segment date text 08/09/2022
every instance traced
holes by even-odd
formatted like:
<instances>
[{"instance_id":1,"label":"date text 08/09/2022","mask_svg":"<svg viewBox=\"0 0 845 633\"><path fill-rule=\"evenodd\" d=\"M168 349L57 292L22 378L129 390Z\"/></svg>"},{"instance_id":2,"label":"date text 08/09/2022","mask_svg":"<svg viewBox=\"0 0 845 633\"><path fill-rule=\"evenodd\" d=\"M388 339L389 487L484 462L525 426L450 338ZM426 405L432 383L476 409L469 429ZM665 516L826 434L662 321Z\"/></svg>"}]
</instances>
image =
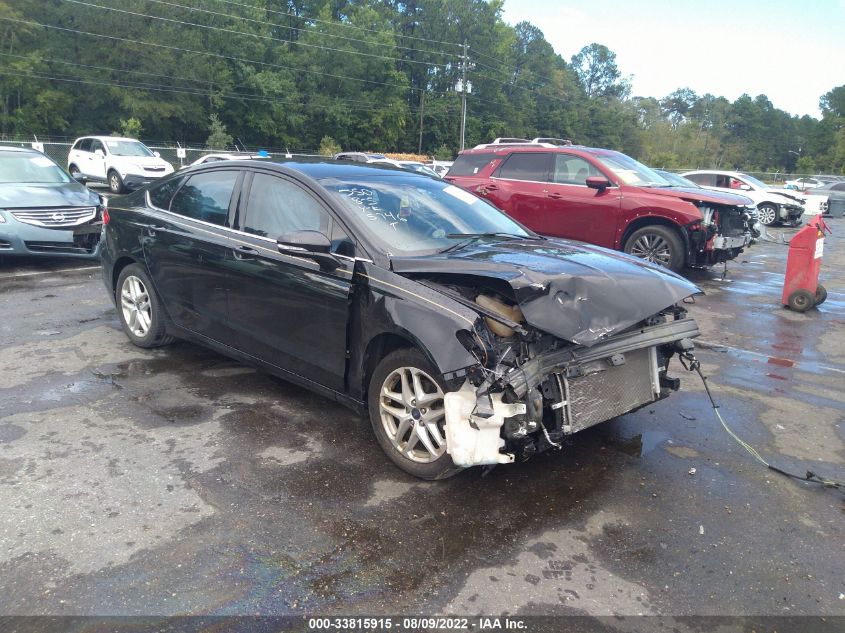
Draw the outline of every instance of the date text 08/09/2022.
<instances>
[{"instance_id":1,"label":"date text 08/09/2022","mask_svg":"<svg viewBox=\"0 0 845 633\"><path fill-rule=\"evenodd\" d=\"M406 631L431 630L467 630L471 631L488 630L528 630L524 619L508 617L404 617L400 618L380 617L344 617L322 618L308 618L308 631L368 631L383 630Z\"/></svg>"}]
</instances>

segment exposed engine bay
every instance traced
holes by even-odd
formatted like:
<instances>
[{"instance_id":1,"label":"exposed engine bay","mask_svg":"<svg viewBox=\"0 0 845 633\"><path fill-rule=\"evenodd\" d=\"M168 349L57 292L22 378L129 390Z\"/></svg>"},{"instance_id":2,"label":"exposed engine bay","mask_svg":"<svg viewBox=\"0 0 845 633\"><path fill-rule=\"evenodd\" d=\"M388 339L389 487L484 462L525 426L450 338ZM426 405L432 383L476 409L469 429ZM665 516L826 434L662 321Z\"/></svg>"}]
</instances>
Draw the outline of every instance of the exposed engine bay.
<instances>
[{"instance_id":1,"label":"exposed engine bay","mask_svg":"<svg viewBox=\"0 0 845 633\"><path fill-rule=\"evenodd\" d=\"M762 234L762 227L758 220L758 213L755 206L744 207L720 205L698 202L696 204L703 217L702 221L693 223L687 227L690 243L690 265L709 266L731 260L740 254L745 247L755 242Z\"/></svg>"},{"instance_id":2,"label":"exposed engine bay","mask_svg":"<svg viewBox=\"0 0 845 633\"><path fill-rule=\"evenodd\" d=\"M482 316L474 332L461 332L458 339L478 359L478 364L447 378L450 388L444 397L447 450L456 466L490 465L523 460L552 447L560 448L566 436L662 399L679 388L679 380L668 375L668 363L675 352L693 348L691 339L700 333L693 320L686 317L686 310L674 304L620 331L579 344L545 332L527 322L523 310L503 285L487 279L487 285L460 285L416 279L450 297L475 306Z\"/></svg>"}]
</instances>

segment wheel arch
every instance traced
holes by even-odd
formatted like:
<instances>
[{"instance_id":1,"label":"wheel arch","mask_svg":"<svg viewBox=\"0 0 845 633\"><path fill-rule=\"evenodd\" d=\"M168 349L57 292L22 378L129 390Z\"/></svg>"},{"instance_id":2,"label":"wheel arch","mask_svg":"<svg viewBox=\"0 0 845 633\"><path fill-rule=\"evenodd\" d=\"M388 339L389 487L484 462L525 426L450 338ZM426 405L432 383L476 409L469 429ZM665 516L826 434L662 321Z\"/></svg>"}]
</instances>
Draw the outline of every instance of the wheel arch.
<instances>
[{"instance_id":1,"label":"wheel arch","mask_svg":"<svg viewBox=\"0 0 845 633\"><path fill-rule=\"evenodd\" d=\"M629 224L626 228L619 243L619 250L623 249L631 235L638 230L647 226L654 225L659 225L667 227L674 231L682 241L688 256L689 246L689 238L686 231L679 225L675 222L664 217L656 215L648 215L636 219Z\"/></svg>"},{"instance_id":2,"label":"wheel arch","mask_svg":"<svg viewBox=\"0 0 845 633\"><path fill-rule=\"evenodd\" d=\"M112 288L112 295L116 293L118 279L122 271L126 266L140 263L135 259L125 255L118 258L115 262L112 268L111 284Z\"/></svg>"},{"instance_id":3,"label":"wheel arch","mask_svg":"<svg viewBox=\"0 0 845 633\"><path fill-rule=\"evenodd\" d=\"M430 352L419 340L408 332L401 332L382 332L372 337L368 342L365 349L362 363L361 382L360 387L363 401L367 400L369 388L369 383L374 372L380 361L389 354L400 349L418 349L434 367L439 369Z\"/></svg>"}]
</instances>

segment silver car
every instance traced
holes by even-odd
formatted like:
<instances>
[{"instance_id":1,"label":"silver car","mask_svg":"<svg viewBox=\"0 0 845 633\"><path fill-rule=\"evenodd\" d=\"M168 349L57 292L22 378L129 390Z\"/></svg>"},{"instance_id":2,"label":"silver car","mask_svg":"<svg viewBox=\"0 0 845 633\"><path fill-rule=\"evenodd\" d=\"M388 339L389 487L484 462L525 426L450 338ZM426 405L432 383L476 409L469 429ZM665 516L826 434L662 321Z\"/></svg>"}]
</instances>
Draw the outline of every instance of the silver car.
<instances>
[{"instance_id":1,"label":"silver car","mask_svg":"<svg viewBox=\"0 0 845 633\"><path fill-rule=\"evenodd\" d=\"M33 149L0 146L0 255L54 256L88 258L98 258L100 250L100 237L105 200L82 183L74 179L49 157Z\"/></svg>"}]
</instances>

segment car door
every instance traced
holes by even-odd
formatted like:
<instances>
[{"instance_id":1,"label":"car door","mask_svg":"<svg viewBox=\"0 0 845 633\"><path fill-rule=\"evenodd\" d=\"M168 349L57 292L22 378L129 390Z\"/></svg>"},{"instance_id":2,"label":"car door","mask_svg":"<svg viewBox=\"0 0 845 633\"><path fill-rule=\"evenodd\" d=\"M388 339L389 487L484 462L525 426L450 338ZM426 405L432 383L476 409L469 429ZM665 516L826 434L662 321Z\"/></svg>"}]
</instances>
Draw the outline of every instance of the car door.
<instances>
[{"instance_id":1,"label":"car door","mask_svg":"<svg viewBox=\"0 0 845 633\"><path fill-rule=\"evenodd\" d=\"M150 190L147 195L149 210L142 229L144 254L150 275L172 321L178 326L199 335L228 345L233 339L233 331L229 324L227 299L229 255L236 236L230 225L244 171L236 169L213 169L186 177L170 179Z\"/></svg>"},{"instance_id":2,"label":"car door","mask_svg":"<svg viewBox=\"0 0 845 633\"><path fill-rule=\"evenodd\" d=\"M89 177L99 180L106 180L106 149L103 143L98 139L91 139L91 150L88 156L88 167L90 170Z\"/></svg>"},{"instance_id":3,"label":"car door","mask_svg":"<svg viewBox=\"0 0 845 633\"><path fill-rule=\"evenodd\" d=\"M478 188L476 192L515 219L533 230L542 233L539 227L543 226L543 216L546 204L546 187L552 160L552 154L548 152L513 152L497 169L487 183Z\"/></svg>"},{"instance_id":4,"label":"car door","mask_svg":"<svg viewBox=\"0 0 845 633\"><path fill-rule=\"evenodd\" d=\"M92 139L88 138L80 140L76 149L72 153L69 163L75 164L81 173L87 177L92 178L92 160L93 154L91 150Z\"/></svg>"},{"instance_id":5,"label":"car door","mask_svg":"<svg viewBox=\"0 0 845 633\"><path fill-rule=\"evenodd\" d=\"M614 249L620 203L619 189L614 185L601 190L586 187L586 178L591 177L608 177L599 168L582 157L567 153L555 153L548 183L546 189L544 210L539 216L538 228L532 227L539 233L583 241Z\"/></svg>"},{"instance_id":6,"label":"car door","mask_svg":"<svg viewBox=\"0 0 845 633\"><path fill-rule=\"evenodd\" d=\"M337 267L323 266L305 256L293 256L279 252L276 241L282 234L303 230L319 231L332 238L335 250L341 245L351 248L347 234L332 215L327 206L312 190L290 178L276 173L255 170L248 177L244 200L238 210L239 244L230 249L231 290L229 296L229 318L236 333L238 349L260 360L299 376L338 391L343 389L346 371L347 327L354 258L338 255Z\"/></svg>"}]
</instances>

